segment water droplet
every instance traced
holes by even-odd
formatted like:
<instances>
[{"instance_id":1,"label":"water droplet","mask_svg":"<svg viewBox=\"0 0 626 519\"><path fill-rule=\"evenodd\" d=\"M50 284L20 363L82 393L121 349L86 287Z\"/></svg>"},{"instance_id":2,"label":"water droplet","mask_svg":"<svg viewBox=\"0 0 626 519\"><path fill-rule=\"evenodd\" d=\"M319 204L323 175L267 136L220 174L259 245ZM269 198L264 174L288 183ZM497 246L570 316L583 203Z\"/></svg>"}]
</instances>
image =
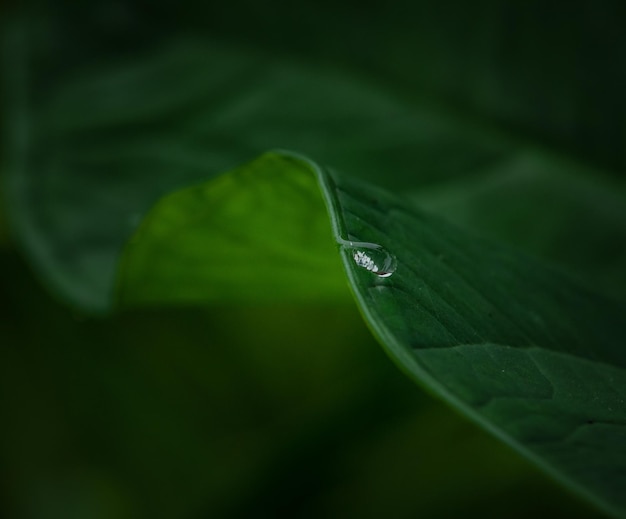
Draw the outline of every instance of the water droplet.
<instances>
[{"instance_id":1,"label":"water droplet","mask_svg":"<svg viewBox=\"0 0 626 519\"><path fill-rule=\"evenodd\" d=\"M372 273L381 278L388 278L395 272L397 264L396 258L390 254L381 246L374 243L349 241L347 240L339 239L339 244L350 250L353 259L356 265Z\"/></svg>"}]
</instances>

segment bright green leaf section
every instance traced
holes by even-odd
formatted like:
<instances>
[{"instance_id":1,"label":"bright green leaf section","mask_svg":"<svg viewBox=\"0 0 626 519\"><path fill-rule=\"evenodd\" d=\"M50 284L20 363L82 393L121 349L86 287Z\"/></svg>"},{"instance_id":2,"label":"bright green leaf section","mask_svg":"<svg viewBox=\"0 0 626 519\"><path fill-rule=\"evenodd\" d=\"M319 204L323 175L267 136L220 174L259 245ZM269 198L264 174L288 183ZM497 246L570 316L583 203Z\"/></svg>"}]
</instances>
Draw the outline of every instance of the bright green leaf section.
<instances>
[{"instance_id":1,"label":"bright green leaf section","mask_svg":"<svg viewBox=\"0 0 626 519\"><path fill-rule=\"evenodd\" d=\"M339 259L336 254L328 219L317 181L310 168L302 160L274 154L268 154L254 162L199 186L186 189L164 197L149 213L128 245L122 261L119 301L125 305L152 304L162 302L246 302L297 301L308 303L318 300L347 300L349 295Z\"/></svg>"},{"instance_id":2,"label":"bright green leaf section","mask_svg":"<svg viewBox=\"0 0 626 519\"><path fill-rule=\"evenodd\" d=\"M309 296L341 297L344 293L316 180L320 180L337 240L377 243L397 259L397 269L391 277L380 278L354 263L354 250L344 246L341 251L351 286L367 322L388 352L408 374L534 460L565 483L614 514L625 513L626 459L622 446L626 440L626 359L623 348L626 306L591 291L523 253L480 239L412 206L398 196L335 174L329 175L311 163L291 155L269 154L225 176L164 198L150 214L127 249L120 287L122 303L200 301L239 296L249 298L297 297L300 290Z\"/></svg>"}]
</instances>

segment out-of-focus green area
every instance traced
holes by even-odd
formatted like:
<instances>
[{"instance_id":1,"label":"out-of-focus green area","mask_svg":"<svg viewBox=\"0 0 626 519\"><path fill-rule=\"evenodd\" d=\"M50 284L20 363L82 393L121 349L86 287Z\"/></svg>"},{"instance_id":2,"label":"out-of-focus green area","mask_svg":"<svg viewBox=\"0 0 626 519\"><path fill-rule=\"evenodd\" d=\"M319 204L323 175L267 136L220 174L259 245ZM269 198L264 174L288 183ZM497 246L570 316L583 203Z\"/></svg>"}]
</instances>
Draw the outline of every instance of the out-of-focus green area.
<instances>
[{"instance_id":1,"label":"out-of-focus green area","mask_svg":"<svg viewBox=\"0 0 626 519\"><path fill-rule=\"evenodd\" d=\"M535 514L569 517L595 517L593 513L499 443L417 389L382 353L352 306L223 308L134 311L104 319L85 319L49 298L15 251L4 242L0 258L4 275L0 324L0 448L2 492L1 510L4 517L53 518L169 517L457 517L461 515L524 517Z\"/></svg>"}]
</instances>

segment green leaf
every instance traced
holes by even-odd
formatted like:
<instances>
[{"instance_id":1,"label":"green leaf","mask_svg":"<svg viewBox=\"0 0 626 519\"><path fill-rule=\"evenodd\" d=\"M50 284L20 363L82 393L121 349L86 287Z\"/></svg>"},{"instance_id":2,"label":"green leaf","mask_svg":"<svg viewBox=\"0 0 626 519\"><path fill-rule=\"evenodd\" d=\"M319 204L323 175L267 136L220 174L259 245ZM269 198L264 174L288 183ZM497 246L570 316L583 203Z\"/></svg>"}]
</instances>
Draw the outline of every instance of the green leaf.
<instances>
[{"instance_id":1,"label":"green leaf","mask_svg":"<svg viewBox=\"0 0 626 519\"><path fill-rule=\"evenodd\" d=\"M44 279L62 298L85 310L110 308L119 255L145 213L161 198L127 249L118 285L122 305L216 301L257 301L344 298L345 290L309 164L267 157L255 165L259 178L252 178L247 167L212 184L162 198L171 191L202 182L270 148L292 148L340 170L413 195L423 205L468 228L531 251L577 275L574 281L546 264L457 229L382 191L318 173L331 204L335 231L347 240L377 242L397 258L397 271L388 279L356 267L349 250L342 250L354 292L373 330L404 369L608 511L623 511L623 458L621 446L623 305L598 294L602 291L625 292L626 221L622 182L609 177L624 166L622 135L625 79L618 65L625 49L614 1L580 10L566 6L568 23L556 28L543 3L486 1L469 7L437 2L420 3L408 11L360 6L357 24L351 7L319 2L304 18L298 10L272 9L246 1L215 7L183 1L176 9L98 2L85 8L70 2L38 3L31 13L8 27L5 49L7 198L16 234ZM246 198L262 187L267 213ZM222 211L217 222L206 201ZM298 232L297 221L313 226ZM265 177L281 181L268 187Z\"/></svg>"},{"instance_id":2,"label":"green leaf","mask_svg":"<svg viewBox=\"0 0 626 519\"><path fill-rule=\"evenodd\" d=\"M449 225L420 212L395 197L336 176L326 182L335 216L335 232L355 239L379 243L398 258L397 272L388 280L381 280L356 267L344 250L344 260L358 303L369 325L393 358L417 381L424 384L575 489L615 515L625 515L626 506L624 498L626 458L621 447L626 437L626 359L623 348L626 304L598 295L526 255L465 234Z\"/></svg>"},{"instance_id":3,"label":"green leaf","mask_svg":"<svg viewBox=\"0 0 626 519\"><path fill-rule=\"evenodd\" d=\"M147 210L168 192L209 179L273 148L292 149L345 172L398 191L418 191L420 202L463 225L526 248L618 293L626 292L623 264L626 254L626 204L621 183L608 180L612 170L623 165L623 153L614 128L621 128L615 103L624 88L597 56L611 62L598 38L586 38L589 53L551 59L542 49L569 45L591 29L576 24L585 16L571 12L573 26L558 31L541 16L522 17L512 31L521 39L533 33L532 45L512 49L502 67L503 57L488 50L510 36L497 33L497 13L534 13L539 6L508 6L492 0L471 8L471 17L484 25L483 30L467 35L468 7L442 8L436 3L414 6L415 17L359 6L359 24L352 23L352 11L321 2L305 18L289 10L272 11L243 0L219 8L184 1L174 13L154 5L148 12L131 2L113 6L98 1L89 10L72 2L42 3L6 23L5 56L8 201L16 234L44 279L61 297L86 310L110 309L116 265L122 248ZM597 94L595 85L577 79L583 69L587 78L604 78L615 96ZM608 26L617 18L600 8L594 14ZM562 72L558 81L543 81L546 69ZM615 44L609 50L620 58L622 46ZM345 45L346 41L359 41L359 50ZM493 186L506 181L513 180L504 190Z\"/></svg>"},{"instance_id":4,"label":"green leaf","mask_svg":"<svg viewBox=\"0 0 626 519\"><path fill-rule=\"evenodd\" d=\"M23 99L16 101L14 120L28 127L28 140L14 143L9 187L11 208L22 239L52 287L79 306L96 310L109 308L116 264L122 247L145 212L161 196L183 186L203 181L274 147L294 149L370 178L397 163L400 178L411 175L412 163L437 162L448 147L456 147L455 165L464 158L471 162L496 154L493 144L466 137L466 130L425 112L416 117L404 105L377 88L321 67L304 68L294 62L257 53L245 53L209 42L184 39L155 48L152 54L128 65L126 58L65 80L58 92L33 93L41 99L35 111ZM449 160L427 170L430 177L449 170ZM13 46L19 49L26 37L18 26ZM33 85L17 83L15 91L30 91ZM423 136L419 145L412 139L415 134ZM93 104L94 98L107 100Z\"/></svg>"},{"instance_id":5,"label":"green leaf","mask_svg":"<svg viewBox=\"0 0 626 519\"><path fill-rule=\"evenodd\" d=\"M584 288L569 277L520 252L476 237L420 210L398 196L336 174L328 174L310 162L291 155L269 154L227 175L166 197L154 208L127 249L120 285L123 303L208 301L234 294L248 298L294 297L291 288L313 294L341 295L339 276L330 257L330 233L321 204L314 202L316 178L328 203L333 230L354 294L368 325L394 360L412 377L583 495L611 513L625 514L626 457L621 447L626 436L626 360L623 347L626 305ZM372 255L380 252L357 244L364 242L379 245L396 260L396 271L389 277L380 276L354 262L355 251ZM258 271L245 265L259 256ZM233 265L222 272L221 267L232 259Z\"/></svg>"},{"instance_id":6,"label":"green leaf","mask_svg":"<svg viewBox=\"0 0 626 519\"><path fill-rule=\"evenodd\" d=\"M279 302L287 300L301 302L344 300L349 298L345 278L331 238L328 220L317 182L310 170L301 160L286 156L269 154L247 165L204 184L174 193L163 198L149 213L127 246L122 264L119 285L119 300L124 306L170 302L186 303L227 302Z\"/></svg>"}]
</instances>

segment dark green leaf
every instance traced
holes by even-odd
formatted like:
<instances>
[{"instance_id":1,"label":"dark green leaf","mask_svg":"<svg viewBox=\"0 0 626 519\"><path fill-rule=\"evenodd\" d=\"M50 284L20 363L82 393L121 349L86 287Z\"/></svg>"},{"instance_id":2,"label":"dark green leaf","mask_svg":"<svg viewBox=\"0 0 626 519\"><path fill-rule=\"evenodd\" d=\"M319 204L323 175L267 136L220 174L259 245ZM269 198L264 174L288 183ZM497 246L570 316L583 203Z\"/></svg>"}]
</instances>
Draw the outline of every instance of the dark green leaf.
<instances>
[{"instance_id":1,"label":"dark green leaf","mask_svg":"<svg viewBox=\"0 0 626 519\"><path fill-rule=\"evenodd\" d=\"M396 198L335 176L327 185L335 217L335 232L352 240L379 243L398 258L397 270L390 279L381 279L356 266L348 250L342 254L357 299L368 323L393 358L417 381L427 385L444 398L610 512L622 515L626 512L626 456L622 447L626 438L626 358L624 348L626 305L603 297L577 285L568 278L526 256L463 233L445 223L421 213Z\"/></svg>"}]
</instances>

